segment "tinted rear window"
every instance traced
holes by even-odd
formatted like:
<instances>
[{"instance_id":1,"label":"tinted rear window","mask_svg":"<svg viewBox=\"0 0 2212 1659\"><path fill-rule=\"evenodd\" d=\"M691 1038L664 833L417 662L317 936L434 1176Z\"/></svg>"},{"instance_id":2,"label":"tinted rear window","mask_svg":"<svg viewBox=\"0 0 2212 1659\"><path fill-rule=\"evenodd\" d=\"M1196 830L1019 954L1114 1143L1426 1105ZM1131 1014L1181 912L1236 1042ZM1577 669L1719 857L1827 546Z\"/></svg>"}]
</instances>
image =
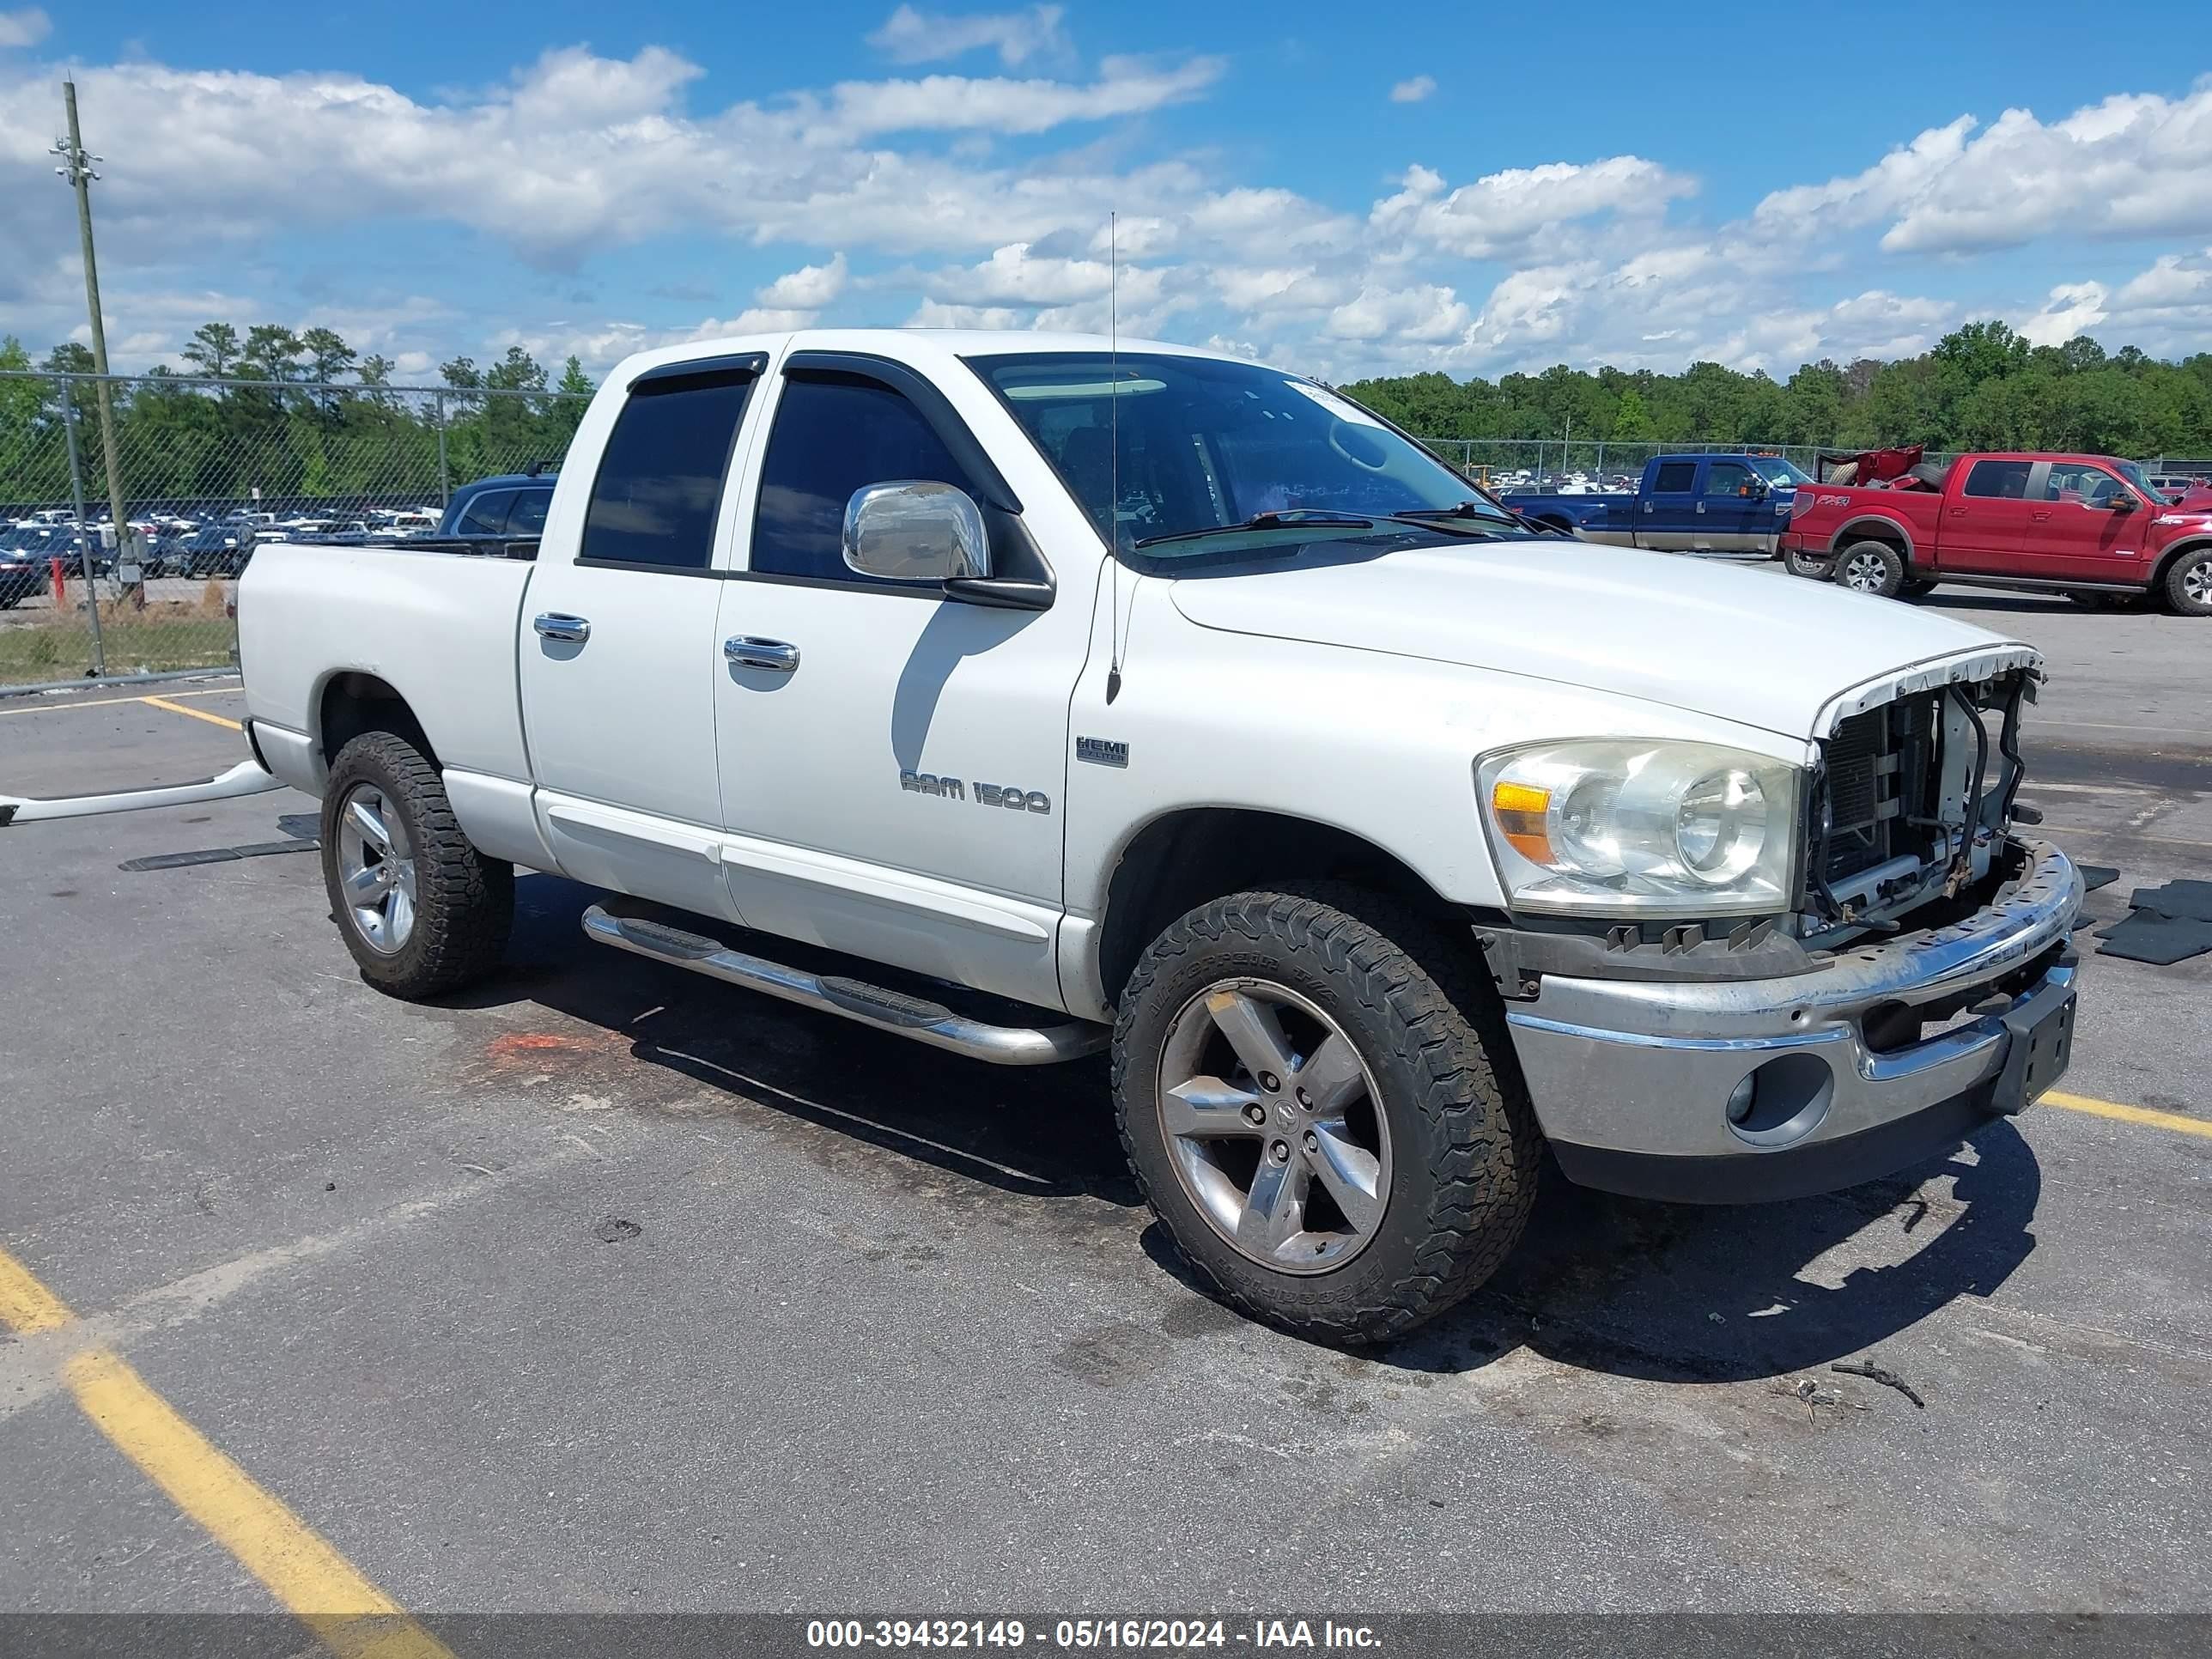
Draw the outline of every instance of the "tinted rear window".
<instances>
[{"instance_id":1,"label":"tinted rear window","mask_svg":"<svg viewBox=\"0 0 2212 1659\"><path fill-rule=\"evenodd\" d=\"M608 440L593 485L579 556L585 560L704 570L711 562L717 511L732 443L752 382L750 375L702 384L697 380L641 385L626 403Z\"/></svg>"},{"instance_id":2,"label":"tinted rear window","mask_svg":"<svg viewBox=\"0 0 2212 1659\"><path fill-rule=\"evenodd\" d=\"M1695 479L1696 465L1693 460L1664 463L1658 469L1651 486L1653 492L1686 492L1692 489Z\"/></svg>"},{"instance_id":3,"label":"tinted rear window","mask_svg":"<svg viewBox=\"0 0 2212 1659\"><path fill-rule=\"evenodd\" d=\"M2019 460L1981 460L1973 464L1963 489L1966 495L1977 497L2019 500L2026 497L2028 476L2033 463Z\"/></svg>"},{"instance_id":4,"label":"tinted rear window","mask_svg":"<svg viewBox=\"0 0 2212 1659\"><path fill-rule=\"evenodd\" d=\"M468 501L455 527L458 534L496 536L503 533L509 507L515 497L513 490L484 490L477 493Z\"/></svg>"},{"instance_id":5,"label":"tinted rear window","mask_svg":"<svg viewBox=\"0 0 2212 1659\"><path fill-rule=\"evenodd\" d=\"M552 491L546 488L532 488L518 491L507 518L506 533L511 536L536 536L543 531Z\"/></svg>"}]
</instances>

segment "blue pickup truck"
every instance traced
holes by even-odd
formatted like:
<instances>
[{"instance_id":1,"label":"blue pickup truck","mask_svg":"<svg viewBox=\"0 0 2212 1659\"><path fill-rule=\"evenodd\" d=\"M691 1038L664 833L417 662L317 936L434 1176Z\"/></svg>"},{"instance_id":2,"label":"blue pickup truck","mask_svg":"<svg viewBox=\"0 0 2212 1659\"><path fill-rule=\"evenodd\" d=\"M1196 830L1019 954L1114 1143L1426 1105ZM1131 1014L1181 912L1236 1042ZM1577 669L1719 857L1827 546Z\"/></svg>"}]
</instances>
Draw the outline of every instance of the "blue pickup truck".
<instances>
[{"instance_id":1,"label":"blue pickup truck","mask_svg":"<svg viewBox=\"0 0 2212 1659\"><path fill-rule=\"evenodd\" d=\"M1633 493L1502 493L1500 500L1527 519L1593 541L1658 550L1777 553L1778 535L1788 526L1797 486L1813 482L1803 471L1780 456L1747 453L1658 455L1646 464L1639 486Z\"/></svg>"}]
</instances>

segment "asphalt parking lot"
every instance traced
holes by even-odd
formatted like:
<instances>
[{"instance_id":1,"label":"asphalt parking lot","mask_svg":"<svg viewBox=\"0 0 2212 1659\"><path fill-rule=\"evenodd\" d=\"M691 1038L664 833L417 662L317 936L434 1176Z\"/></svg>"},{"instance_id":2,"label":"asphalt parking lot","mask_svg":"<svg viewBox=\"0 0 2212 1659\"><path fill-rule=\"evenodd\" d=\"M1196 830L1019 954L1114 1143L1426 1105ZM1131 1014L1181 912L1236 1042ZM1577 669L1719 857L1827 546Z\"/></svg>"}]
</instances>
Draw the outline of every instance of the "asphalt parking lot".
<instances>
[{"instance_id":1,"label":"asphalt parking lot","mask_svg":"<svg viewBox=\"0 0 2212 1659\"><path fill-rule=\"evenodd\" d=\"M1000 1613L1234 1610L2211 1610L2212 957L2164 969L2091 955L2066 1092L1920 1170L1824 1199L1739 1211L1668 1207L1550 1187L1528 1243L1490 1287L1414 1340L1358 1358L1304 1346L1232 1317L1182 1283L1124 1175L1100 1066L999 1071L587 945L580 888L527 876L507 972L447 1006L404 1006L361 984L328 918L312 851L131 872L126 860L283 841L304 799L280 793L215 805L0 830L0 1611L270 1611L270 1540L422 1618L498 1610ZM2130 890L2212 870L2212 623L1944 590L1925 602L2035 641L2053 676L2028 726L2029 799L2075 856L2121 871L2087 905L2092 926L2122 916ZM238 693L222 681L0 702L0 790L47 794L191 779L237 758ZM222 1465L291 1522L210 1521L188 1498ZM114 1356L173 1419L100 1388L87 1354ZM1834 1370L1853 1360L1883 1367L1920 1397Z\"/></svg>"}]
</instances>

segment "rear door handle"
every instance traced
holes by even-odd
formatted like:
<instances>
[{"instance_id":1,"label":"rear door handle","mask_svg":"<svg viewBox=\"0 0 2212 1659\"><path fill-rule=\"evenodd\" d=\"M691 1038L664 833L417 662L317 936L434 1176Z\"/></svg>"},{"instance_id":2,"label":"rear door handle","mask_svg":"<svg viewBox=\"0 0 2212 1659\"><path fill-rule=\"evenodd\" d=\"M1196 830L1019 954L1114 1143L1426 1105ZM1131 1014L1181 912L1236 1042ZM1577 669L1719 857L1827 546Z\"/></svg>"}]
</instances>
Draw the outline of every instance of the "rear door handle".
<instances>
[{"instance_id":1,"label":"rear door handle","mask_svg":"<svg viewBox=\"0 0 2212 1659\"><path fill-rule=\"evenodd\" d=\"M586 618L563 613L544 613L535 617L533 626L538 635L549 640L582 643L589 638L590 624Z\"/></svg>"},{"instance_id":2,"label":"rear door handle","mask_svg":"<svg viewBox=\"0 0 2212 1659\"><path fill-rule=\"evenodd\" d=\"M793 672L799 665L800 653L796 647L783 641L750 636L734 636L725 640L723 650L726 661L738 665L787 673Z\"/></svg>"},{"instance_id":3,"label":"rear door handle","mask_svg":"<svg viewBox=\"0 0 2212 1659\"><path fill-rule=\"evenodd\" d=\"M2031 514L2032 520L2037 522L2048 522L2052 515L2047 511L2035 511Z\"/></svg>"}]
</instances>

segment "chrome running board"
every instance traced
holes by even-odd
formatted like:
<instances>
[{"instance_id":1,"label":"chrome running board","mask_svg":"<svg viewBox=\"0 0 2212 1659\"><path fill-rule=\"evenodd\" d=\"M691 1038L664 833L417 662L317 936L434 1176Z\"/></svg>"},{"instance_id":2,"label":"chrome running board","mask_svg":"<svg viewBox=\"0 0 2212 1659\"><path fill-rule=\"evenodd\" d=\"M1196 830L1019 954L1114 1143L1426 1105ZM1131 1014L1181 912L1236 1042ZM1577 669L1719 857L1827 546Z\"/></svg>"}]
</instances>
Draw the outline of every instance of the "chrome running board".
<instances>
[{"instance_id":1,"label":"chrome running board","mask_svg":"<svg viewBox=\"0 0 2212 1659\"><path fill-rule=\"evenodd\" d=\"M1070 1060L1103 1049L1110 1037L1110 1028L1079 1019L1037 1027L994 1025L959 1015L941 1004L857 980L836 975L818 975L726 947L711 939L653 921L615 915L595 904L584 912L583 931L596 942L847 1018L927 1044L994 1064L1024 1066Z\"/></svg>"}]
</instances>

